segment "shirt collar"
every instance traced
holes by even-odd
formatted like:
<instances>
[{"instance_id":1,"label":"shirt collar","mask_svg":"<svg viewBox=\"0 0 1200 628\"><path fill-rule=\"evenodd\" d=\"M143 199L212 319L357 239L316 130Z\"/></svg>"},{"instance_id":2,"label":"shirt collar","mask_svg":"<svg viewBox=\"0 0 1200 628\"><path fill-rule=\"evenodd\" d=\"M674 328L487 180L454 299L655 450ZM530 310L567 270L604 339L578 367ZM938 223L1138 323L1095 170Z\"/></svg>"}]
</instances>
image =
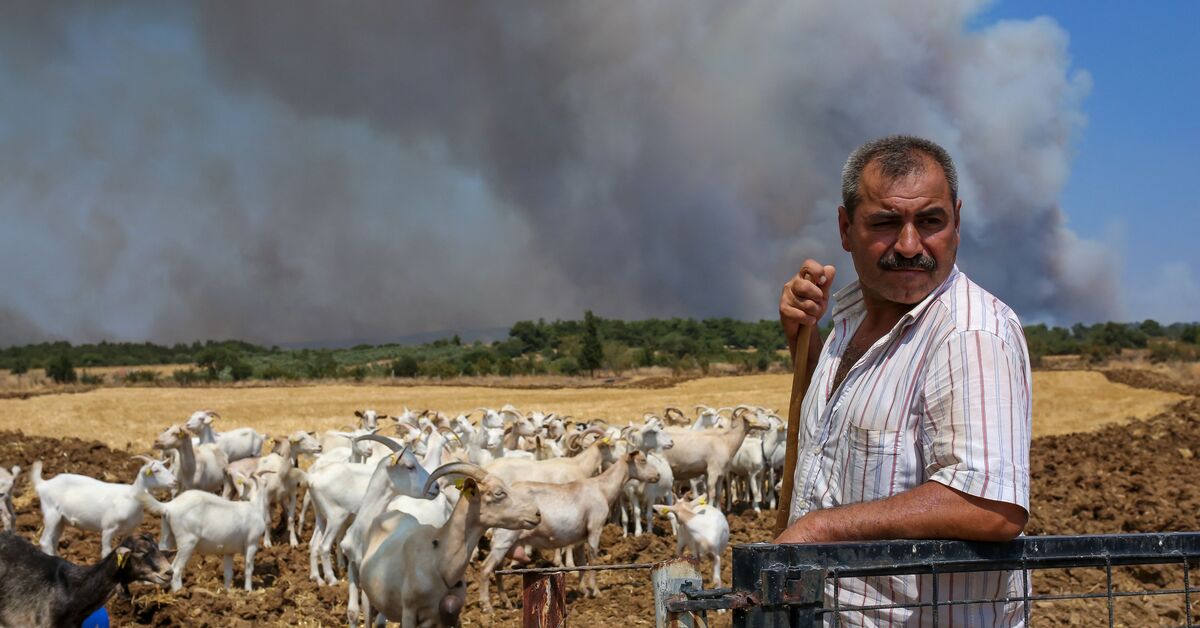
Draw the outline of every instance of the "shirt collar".
<instances>
[{"instance_id":1,"label":"shirt collar","mask_svg":"<svg viewBox=\"0 0 1200 628\"><path fill-rule=\"evenodd\" d=\"M834 305L831 316L836 323L864 311L864 300L860 283L857 279L833 295ZM955 264L947 278L925 298L908 312L903 315L900 320L900 326L905 326L915 320L928 308L930 304L942 295L961 273Z\"/></svg>"}]
</instances>

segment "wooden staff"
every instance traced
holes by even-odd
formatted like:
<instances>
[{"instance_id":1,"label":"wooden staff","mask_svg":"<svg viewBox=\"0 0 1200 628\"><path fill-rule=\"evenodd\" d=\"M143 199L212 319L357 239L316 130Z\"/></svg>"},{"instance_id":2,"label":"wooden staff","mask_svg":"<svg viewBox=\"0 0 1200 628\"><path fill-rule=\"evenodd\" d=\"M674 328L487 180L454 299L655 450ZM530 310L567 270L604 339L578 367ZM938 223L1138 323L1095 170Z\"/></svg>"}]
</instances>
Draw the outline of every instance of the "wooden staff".
<instances>
[{"instance_id":1,"label":"wooden staff","mask_svg":"<svg viewBox=\"0 0 1200 628\"><path fill-rule=\"evenodd\" d=\"M811 334L811 325L800 325L793 364L793 374L787 422L785 460L782 482L780 505L777 515L774 533L777 538L787 527L791 508L795 470L798 456L798 432L800 428L800 417L803 400L810 383L807 369L809 343ZM801 270L801 279L810 279L807 270Z\"/></svg>"}]
</instances>

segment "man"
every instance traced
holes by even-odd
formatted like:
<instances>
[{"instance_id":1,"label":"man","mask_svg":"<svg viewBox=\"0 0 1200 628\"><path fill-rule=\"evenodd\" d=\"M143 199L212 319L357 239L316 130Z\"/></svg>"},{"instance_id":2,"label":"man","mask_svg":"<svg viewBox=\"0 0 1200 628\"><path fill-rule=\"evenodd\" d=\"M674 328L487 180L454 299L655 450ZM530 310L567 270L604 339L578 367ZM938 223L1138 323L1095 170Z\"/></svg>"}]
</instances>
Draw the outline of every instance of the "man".
<instances>
[{"instance_id":1,"label":"man","mask_svg":"<svg viewBox=\"0 0 1200 628\"><path fill-rule=\"evenodd\" d=\"M944 149L926 140L903 135L872 141L853 151L843 170L843 204L837 210L842 247L850 254L859 279L833 296L833 331L823 346L815 324L826 311L836 268L809 260L782 289L780 317L793 353L802 324L810 326L810 386L804 399L792 507L788 528L775 540L780 543L812 543L882 539L948 539L1006 541L1020 534L1028 519L1028 455L1031 424L1031 384L1024 334L1014 312L956 268L961 208L954 165ZM840 579L838 604L856 606L932 602L932 576ZM938 601L1020 596L1024 585L1020 571L939 575ZM940 606L939 626L1020 626L1024 620L1021 603ZM933 626L932 608L906 608L841 614L842 626Z\"/></svg>"}]
</instances>

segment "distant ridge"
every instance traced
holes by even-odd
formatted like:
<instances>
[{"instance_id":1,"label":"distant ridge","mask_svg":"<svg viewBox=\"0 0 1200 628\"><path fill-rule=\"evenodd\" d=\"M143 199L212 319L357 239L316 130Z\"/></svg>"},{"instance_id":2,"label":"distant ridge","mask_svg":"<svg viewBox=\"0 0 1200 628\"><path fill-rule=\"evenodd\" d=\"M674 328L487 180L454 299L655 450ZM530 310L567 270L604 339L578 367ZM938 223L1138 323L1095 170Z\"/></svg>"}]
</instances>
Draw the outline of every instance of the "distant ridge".
<instances>
[{"instance_id":1,"label":"distant ridge","mask_svg":"<svg viewBox=\"0 0 1200 628\"><path fill-rule=\"evenodd\" d=\"M344 349L362 345L375 346L393 344L412 346L424 344L440 339L448 339L457 334L464 343L472 343L478 340L486 344L491 342L504 340L508 337L509 327L494 327L490 328L453 329L419 333L387 338L371 337L352 339L332 339L292 343L280 343L280 347L286 349Z\"/></svg>"}]
</instances>

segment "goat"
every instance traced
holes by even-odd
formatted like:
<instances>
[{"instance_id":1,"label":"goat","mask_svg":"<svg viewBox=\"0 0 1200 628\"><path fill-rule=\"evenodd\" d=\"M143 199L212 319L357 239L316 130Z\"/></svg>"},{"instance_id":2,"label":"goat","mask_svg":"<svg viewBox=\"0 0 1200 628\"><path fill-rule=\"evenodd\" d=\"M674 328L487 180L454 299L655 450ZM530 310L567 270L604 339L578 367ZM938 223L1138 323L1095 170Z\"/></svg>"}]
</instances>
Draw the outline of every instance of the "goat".
<instances>
[{"instance_id":1,"label":"goat","mask_svg":"<svg viewBox=\"0 0 1200 628\"><path fill-rule=\"evenodd\" d=\"M669 462L677 482L695 479L704 476L710 491L714 493L714 503L720 503L721 493L721 480L728 471L733 458L739 448L748 431L750 424L741 413L735 412L730 428L697 431L689 429L669 429L668 433L674 439L675 447L663 452L664 458Z\"/></svg>"},{"instance_id":2,"label":"goat","mask_svg":"<svg viewBox=\"0 0 1200 628\"><path fill-rule=\"evenodd\" d=\"M203 554L223 556L225 590L231 590L233 575L233 554L244 553L244 588L248 591L252 590L251 578L253 573L254 559L264 534L269 516L267 510L266 493L262 484L263 473L255 472L255 497L249 502L229 501L207 492L196 490L185 491L168 503L159 502L146 492L139 492L136 497L146 509L163 517L178 548L172 567L171 589L176 591L182 588L183 575L192 554L197 551Z\"/></svg>"},{"instance_id":3,"label":"goat","mask_svg":"<svg viewBox=\"0 0 1200 628\"><path fill-rule=\"evenodd\" d=\"M225 454L228 461L232 461L259 456L267 436L259 433L252 428L245 427L219 433L215 432L212 427L213 418L220 418L219 414L210 410L194 412L184 424L187 429L198 436L198 445L209 444L215 444Z\"/></svg>"},{"instance_id":4,"label":"goat","mask_svg":"<svg viewBox=\"0 0 1200 628\"><path fill-rule=\"evenodd\" d=\"M394 454L373 465L351 462L332 464L308 474L308 493L316 508L316 525L309 540L310 564L310 579L320 584L333 584L338 581L331 560L333 549L350 519L362 506L375 474L382 468L390 477L391 484L403 488L395 492L418 496L421 483L407 467L397 464L401 458ZM364 435L361 439L382 442L371 435ZM425 473L423 468L417 473Z\"/></svg>"},{"instance_id":5,"label":"goat","mask_svg":"<svg viewBox=\"0 0 1200 628\"><path fill-rule=\"evenodd\" d=\"M685 550L689 551L699 560L707 556L713 559L713 588L721 588L721 557L729 542L729 526L725 515L717 508L707 504L705 497L701 497L693 501L679 500L670 506L655 505L654 510L665 516L672 513L679 522L677 533L676 554L682 556Z\"/></svg>"},{"instance_id":6,"label":"goat","mask_svg":"<svg viewBox=\"0 0 1200 628\"><path fill-rule=\"evenodd\" d=\"M531 530L498 530L494 532L490 552L478 572L481 606L485 613L491 613L489 579L502 560L518 545L529 545L541 549L552 549L569 547L586 540L587 544L582 556L567 555L578 564L584 564L598 555L601 532L611 509L626 482L632 478L652 483L658 480L657 472L647 463L644 453L633 451L625 455L622 461L613 465L598 476L563 484L553 484L541 482L517 482L512 485L514 491L528 491L542 515L540 523ZM594 572L581 572L580 584L591 598L599 595ZM497 587L506 606L510 603L497 574ZM586 579L591 589L583 587Z\"/></svg>"},{"instance_id":7,"label":"goat","mask_svg":"<svg viewBox=\"0 0 1200 628\"><path fill-rule=\"evenodd\" d=\"M539 460L520 458L500 458L484 466L491 473L510 483L527 478L536 478L540 481L559 484L586 478L596 474L603 455L602 448L611 445L611 439L602 439L595 442L576 457ZM603 429L591 428L584 434L603 434Z\"/></svg>"},{"instance_id":8,"label":"goat","mask_svg":"<svg viewBox=\"0 0 1200 628\"><path fill-rule=\"evenodd\" d=\"M754 425L746 436L737 450L730 464L729 471L726 477L728 488L726 492L726 509L731 508L737 498L745 495L751 503L753 509L756 513L760 512L760 504L762 500L761 487L761 479L766 467L763 433L769 428L765 425ZM741 493L742 484L745 484L745 493Z\"/></svg>"},{"instance_id":9,"label":"goat","mask_svg":"<svg viewBox=\"0 0 1200 628\"><path fill-rule=\"evenodd\" d=\"M359 437L379 442L392 449L393 455L376 465L353 521L342 538L339 547L346 560L346 572L348 583L348 603L347 612L350 625L357 626L359 612L359 570L365 550L368 530L377 516L383 513L393 498L399 495L414 497L423 496L428 473L408 447L403 448L392 440L375 435ZM370 617L370 602L367 598L363 604L364 616Z\"/></svg>"},{"instance_id":10,"label":"goat","mask_svg":"<svg viewBox=\"0 0 1200 628\"><path fill-rule=\"evenodd\" d=\"M16 518L14 506L12 501L16 478L20 475L21 470L20 466L12 466L11 471L0 467L0 532L11 530L15 525Z\"/></svg>"},{"instance_id":11,"label":"goat","mask_svg":"<svg viewBox=\"0 0 1200 628\"><path fill-rule=\"evenodd\" d=\"M271 453L259 459L253 471L269 471L274 473L265 475L268 503L277 502L286 504L284 513L289 535L289 542L292 547L298 546L295 517L298 488L305 480L306 474L299 469L299 455L317 455L321 453L320 445L310 432L296 431L286 439L277 439ZM264 546L270 547L269 528Z\"/></svg>"},{"instance_id":12,"label":"goat","mask_svg":"<svg viewBox=\"0 0 1200 628\"><path fill-rule=\"evenodd\" d=\"M652 417L641 427L631 426L625 430L625 437L632 447L644 453L648 461L658 473L659 478L657 482L630 481L625 487L619 515L622 528L622 536L627 536L631 525L634 529L634 536L643 534L643 514L645 521L645 529L650 531L654 504L664 501L669 504L674 502L673 486L674 476L669 464L662 455L662 451L673 448L674 443L670 436L662 430L661 421L656 417Z\"/></svg>"},{"instance_id":13,"label":"goat","mask_svg":"<svg viewBox=\"0 0 1200 628\"><path fill-rule=\"evenodd\" d=\"M404 628L458 625L458 616L466 599L466 588L462 579L468 562L485 530L492 527L525 530L533 528L541 522L541 515L534 500L524 490L508 486L505 482L476 465L461 462L444 465L431 473L425 487L430 490L438 479L450 475L465 476L461 497L446 525L438 527L421 525L413 518L402 514L390 515L390 531L385 535L373 527L367 554L360 569L361 585L371 603L388 619L399 620Z\"/></svg>"},{"instance_id":14,"label":"goat","mask_svg":"<svg viewBox=\"0 0 1200 628\"><path fill-rule=\"evenodd\" d=\"M179 464L175 472L178 478L181 491L196 489L215 493L221 491L226 482L225 469L229 463L227 455L215 443L205 443L194 446L191 439L192 433L185 425L174 425L158 436L153 445L154 449L178 451L179 457Z\"/></svg>"},{"instance_id":15,"label":"goat","mask_svg":"<svg viewBox=\"0 0 1200 628\"><path fill-rule=\"evenodd\" d=\"M105 604L118 585L125 589L131 582L146 582L161 586L171 579L170 566L149 535L127 538L110 554L91 566L77 565L57 557L47 556L26 540L12 533L0 534L0 625L32 627L80 626L89 615Z\"/></svg>"},{"instance_id":16,"label":"goat","mask_svg":"<svg viewBox=\"0 0 1200 628\"><path fill-rule=\"evenodd\" d=\"M46 481L42 477L43 463L39 460L32 464L31 483L39 498L43 515L43 531L40 542L41 550L48 555L56 555L59 538L66 523L89 531L101 533L101 557L107 556L112 550L113 538L131 533L141 522L144 514L135 496L147 490L177 487L178 481L162 462L140 455L134 457L144 461L131 484L106 483L83 475L62 473Z\"/></svg>"}]
</instances>

